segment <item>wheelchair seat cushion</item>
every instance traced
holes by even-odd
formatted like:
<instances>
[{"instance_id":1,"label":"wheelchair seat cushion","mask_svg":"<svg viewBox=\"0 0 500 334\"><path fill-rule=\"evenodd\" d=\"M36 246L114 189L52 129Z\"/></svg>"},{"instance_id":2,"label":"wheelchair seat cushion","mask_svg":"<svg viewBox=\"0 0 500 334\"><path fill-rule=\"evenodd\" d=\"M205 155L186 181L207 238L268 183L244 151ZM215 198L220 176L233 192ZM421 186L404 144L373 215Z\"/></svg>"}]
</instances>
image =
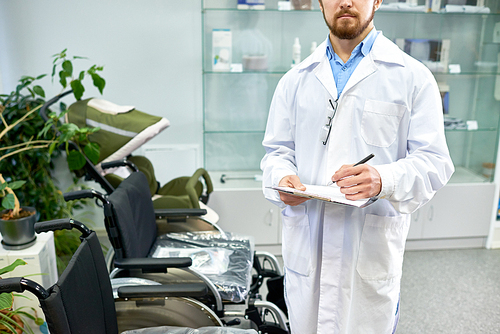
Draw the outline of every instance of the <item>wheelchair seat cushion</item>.
<instances>
[{"instance_id":1,"label":"wheelchair seat cushion","mask_svg":"<svg viewBox=\"0 0 500 334\"><path fill-rule=\"evenodd\" d=\"M147 328L122 332L122 334L257 334L256 330L250 329L244 329L225 327L203 327L196 329L183 327L161 326L163 327Z\"/></svg>"},{"instance_id":2,"label":"wheelchair seat cushion","mask_svg":"<svg viewBox=\"0 0 500 334\"><path fill-rule=\"evenodd\" d=\"M159 237L151 250L151 257L183 257L188 256L193 259L193 264L191 268L203 274L217 286L222 299L234 302L241 302L245 300L248 294L252 278L251 274L253 265L254 245L253 237L241 236L230 233L198 232L183 232L181 233L169 233Z\"/></svg>"}]
</instances>

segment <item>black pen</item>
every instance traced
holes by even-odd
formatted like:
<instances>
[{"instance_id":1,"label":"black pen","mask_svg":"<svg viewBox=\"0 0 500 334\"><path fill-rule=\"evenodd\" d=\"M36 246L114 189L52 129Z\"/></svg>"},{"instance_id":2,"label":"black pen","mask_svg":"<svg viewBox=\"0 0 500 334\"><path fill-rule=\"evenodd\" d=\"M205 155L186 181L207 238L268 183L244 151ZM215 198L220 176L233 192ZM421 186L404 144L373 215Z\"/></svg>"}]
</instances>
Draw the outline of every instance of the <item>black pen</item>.
<instances>
[{"instance_id":1,"label":"black pen","mask_svg":"<svg viewBox=\"0 0 500 334\"><path fill-rule=\"evenodd\" d=\"M353 167L356 166L363 164L367 162L374 157L374 154L371 154L361 160L355 164L354 163Z\"/></svg>"},{"instance_id":2,"label":"black pen","mask_svg":"<svg viewBox=\"0 0 500 334\"><path fill-rule=\"evenodd\" d=\"M373 158L374 156L374 154L369 154L369 155L353 165L353 167L363 164L367 162ZM327 185L328 186L332 185L336 182L333 181L330 181Z\"/></svg>"}]
</instances>

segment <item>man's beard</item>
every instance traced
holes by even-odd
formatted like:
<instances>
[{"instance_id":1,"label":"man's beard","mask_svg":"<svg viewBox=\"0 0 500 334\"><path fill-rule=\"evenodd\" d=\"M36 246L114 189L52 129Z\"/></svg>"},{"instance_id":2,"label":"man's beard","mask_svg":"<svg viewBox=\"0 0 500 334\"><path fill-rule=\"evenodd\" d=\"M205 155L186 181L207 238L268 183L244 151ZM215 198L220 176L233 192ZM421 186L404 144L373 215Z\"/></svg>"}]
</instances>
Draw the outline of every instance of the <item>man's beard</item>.
<instances>
[{"instance_id":1,"label":"man's beard","mask_svg":"<svg viewBox=\"0 0 500 334\"><path fill-rule=\"evenodd\" d=\"M326 23L332 34L340 39L352 40L358 37L368 26L374 17L375 11L375 7L374 7L370 18L364 22L360 22L358 15L352 13L348 10L343 10L333 19L331 23L326 19L324 11L323 14ZM337 18L344 14L348 14L354 16L355 23L346 22L340 23L341 21Z\"/></svg>"}]
</instances>

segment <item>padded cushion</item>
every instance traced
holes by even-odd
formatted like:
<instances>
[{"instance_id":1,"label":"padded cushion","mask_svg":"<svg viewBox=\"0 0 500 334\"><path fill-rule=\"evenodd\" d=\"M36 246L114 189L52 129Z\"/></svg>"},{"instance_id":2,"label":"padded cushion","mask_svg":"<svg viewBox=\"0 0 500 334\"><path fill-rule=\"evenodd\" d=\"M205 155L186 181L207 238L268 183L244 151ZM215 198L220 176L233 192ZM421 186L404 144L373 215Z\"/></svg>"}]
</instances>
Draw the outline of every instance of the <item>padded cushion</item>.
<instances>
[{"instance_id":1,"label":"padded cushion","mask_svg":"<svg viewBox=\"0 0 500 334\"><path fill-rule=\"evenodd\" d=\"M66 117L68 121L82 127L100 127L101 129L93 134L89 135L89 140L100 145L100 154L99 163L109 157L114 160L123 158L148 141L169 126L169 121L164 118L147 114L143 112L133 109L124 113L113 114L105 113L87 104L91 99L76 101L70 107Z\"/></svg>"},{"instance_id":2,"label":"padded cushion","mask_svg":"<svg viewBox=\"0 0 500 334\"><path fill-rule=\"evenodd\" d=\"M186 185L190 178L191 177L179 177L170 181L158 190L158 194L163 195L167 195L180 196L186 194ZM194 187L199 199L201 195L203 190L203 185L199 180Z\"/></svg>"},{"instance_id":3,"label":"padded cushion","mask_svg":"<svg viewBox=\"0 0 500 334\"><path fill-rule=\"evenodd\" d=\"M157 236L156 220L147 180L145 176L142 172L134 172L129 177L122 181L118 187L108 198L112 205L113 211L119 233L124 258L138 258L147 256Z\"/></svg>"},{"instance_id":4,"label":"padded cushion","mask_svg":"<svg viewBox=\"0 0 500 334\"><path fill-rule=\"evenodd\" d=\"M153 204L155 209L178 209L193 208L193 206L190 199L188 195L180 196L166 196L166 195L157 198L153 200Z\"/></svg>"}]
</instances>

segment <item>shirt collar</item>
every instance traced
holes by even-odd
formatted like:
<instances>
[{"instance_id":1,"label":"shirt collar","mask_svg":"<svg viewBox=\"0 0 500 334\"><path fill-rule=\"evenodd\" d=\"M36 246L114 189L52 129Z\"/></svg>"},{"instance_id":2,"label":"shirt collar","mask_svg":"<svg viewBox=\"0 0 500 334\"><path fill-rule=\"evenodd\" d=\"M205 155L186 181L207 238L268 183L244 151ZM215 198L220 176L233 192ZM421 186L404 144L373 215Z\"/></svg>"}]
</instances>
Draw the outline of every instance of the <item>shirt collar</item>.
<instances>
[{"instance_id":1,"label":"shirt collar","mask_svg":"<svg viewBox=\"0 0 500 334\"><path fill-rule=\"evenodd\" d=\"M361 49L361 53L366 57L371 50L375 40L379 33L379 31L378 33L374 27L365 38L354 48L353 53L358 52L359 48ZM335 55L329 36L328 36L327 40L327 44L326 53L328 60L332 61L332 59Z\"/></svg>"}]
</instances>

